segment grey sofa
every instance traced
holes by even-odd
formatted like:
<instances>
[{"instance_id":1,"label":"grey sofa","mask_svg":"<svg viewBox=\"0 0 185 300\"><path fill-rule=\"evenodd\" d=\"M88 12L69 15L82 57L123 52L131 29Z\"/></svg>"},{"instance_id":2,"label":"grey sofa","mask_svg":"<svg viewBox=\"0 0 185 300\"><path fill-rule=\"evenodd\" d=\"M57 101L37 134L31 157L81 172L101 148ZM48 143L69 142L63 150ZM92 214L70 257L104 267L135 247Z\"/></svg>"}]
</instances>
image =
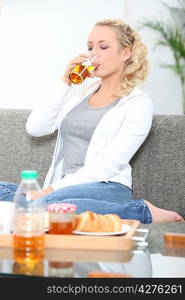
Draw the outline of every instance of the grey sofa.
<instances>
[{"instance_id":1,"label":"grey sofa","mask_svg":"<svg viewBox=\"0 0 185 300\"><path fill-rule=\"evenodd\" d=\"M185 216L185 117L178 115L154 115L152 128L147 138L142 146L132 159L131 164L133 168L133 197L142 198L147 199L159 207L174 210ZM41 187L43 182L51 161L55 143L56 133L48 136L37 138L31 137L26 133L25 126L27 118L31 110L22 110L0 109L0 180L20 183L20 171L23 169L37 169L40 175L39 180Z\"/></svg>"}]
</instances>

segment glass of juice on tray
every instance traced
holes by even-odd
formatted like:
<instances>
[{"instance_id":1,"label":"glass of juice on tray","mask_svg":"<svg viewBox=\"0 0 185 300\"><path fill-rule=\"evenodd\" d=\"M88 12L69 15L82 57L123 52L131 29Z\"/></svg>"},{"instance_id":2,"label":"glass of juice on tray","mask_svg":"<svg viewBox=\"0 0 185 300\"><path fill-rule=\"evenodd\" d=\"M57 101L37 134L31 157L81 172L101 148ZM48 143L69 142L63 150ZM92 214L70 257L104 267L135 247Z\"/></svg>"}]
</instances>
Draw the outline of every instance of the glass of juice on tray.
<instances>
[{"instance_id":1,"label":"glass of juice on tray","mask_svg":"<svg viewBox=\"0 0 185 300\"><path fill-rule=\"evenodd\" d=\"M73 228L73 223L75 215L77 208L77 206L70 203L54 203L49 205L48 204L49 222L49 228L48 233L51 234L72 234Z\"/></svg>"}]
</instances>

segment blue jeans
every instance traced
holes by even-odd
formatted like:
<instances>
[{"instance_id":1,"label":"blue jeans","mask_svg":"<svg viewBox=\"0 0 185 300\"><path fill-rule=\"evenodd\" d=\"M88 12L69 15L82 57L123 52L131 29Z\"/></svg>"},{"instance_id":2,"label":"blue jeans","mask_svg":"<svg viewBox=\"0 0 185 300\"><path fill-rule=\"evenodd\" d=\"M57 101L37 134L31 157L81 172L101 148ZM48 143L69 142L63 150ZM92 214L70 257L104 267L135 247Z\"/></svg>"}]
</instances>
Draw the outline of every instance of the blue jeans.
<instances>
[{"instance_id":1,"label":"blue jeans","mask_svg":"<svg viewBox=\"0 0 185 300\"><path fill-rule=\"evenodd\" d=\"M142 223L152 223L152 217L150 211L148 207L143 199L132 199L132 191L130 188L119 183L108 181L110 182L97 182L80 184L66 187L62 188L51 193L41 198L46 204L46 206L51 203L62 202L72 203L78 206L77 214L89 210L99 214L106 214L110 213L119 215L123 219L134 219L138 220ZM0 182L0 200L7 201L13 201L13 198L17 189L17 185L9 182Z\"/></svg>"}]
</instances>

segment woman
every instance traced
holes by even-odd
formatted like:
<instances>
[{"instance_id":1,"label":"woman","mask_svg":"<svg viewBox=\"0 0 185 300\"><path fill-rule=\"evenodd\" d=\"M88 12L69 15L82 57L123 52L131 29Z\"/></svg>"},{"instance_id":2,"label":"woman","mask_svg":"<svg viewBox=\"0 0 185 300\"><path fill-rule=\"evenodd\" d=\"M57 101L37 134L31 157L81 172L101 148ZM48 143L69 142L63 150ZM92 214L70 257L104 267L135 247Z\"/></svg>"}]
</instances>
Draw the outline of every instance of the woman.
<instances>
[{"instance_id":1,"label":"woman","mask_svg":"<svg viewBox=\"0 0 185 300\"><path fill-rule=\"evenodd\" d=\"M50 94L29 116L26 127L29 134L35 136L43 136L58 130L58 136L51 166L45 180L43 191L45 203L58 202L72 202L78 206L78 212L89 210L99 213L117 213L121 218L136 219L143 223L181 221L182 217L175 212L161 209L154 206L144 199L132 199L132 184L130 160L145 140L151 128L153 113L153 104L150 98L137 88L138 84L146 78L148 68L146 56L147 51L138 34L126 24L120 20L108 19L96 23L88 37L88 54L81 54L69 62L64 75L59 81ZM76 64L82 63L90 56L97 55L93 63L96 67L93 74L80 85L73 86L69 78L69 73ZM1 199L11 200L17 187L10 183L7 189L1 189ZM33 192L31 197L36 200L40 195Z\"/></svg>"}]
</instances>

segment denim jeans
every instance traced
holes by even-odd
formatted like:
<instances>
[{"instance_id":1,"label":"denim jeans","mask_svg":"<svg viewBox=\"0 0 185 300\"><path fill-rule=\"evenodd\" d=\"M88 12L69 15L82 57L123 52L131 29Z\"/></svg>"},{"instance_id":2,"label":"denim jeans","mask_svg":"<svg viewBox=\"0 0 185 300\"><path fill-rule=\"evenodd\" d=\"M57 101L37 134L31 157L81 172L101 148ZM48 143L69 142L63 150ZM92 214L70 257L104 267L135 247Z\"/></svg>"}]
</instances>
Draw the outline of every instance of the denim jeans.
<instances>
[{"instance_id":1,"label":"denim jeans","mask_svg":"<svg viewBox=\"0 0 185 300\"><path fill-rule=\"evenodd\" d=\"M130 188L119 183L108 181L110 182L97 182L80 184L66 187L57 190L41 198L45 202L46 206L51 203L61 202L74 203L77 207L77 213L80 213L89 210L99 214L106 214L110 213L119 215L123 219L134 219L138 220L142 223L152 223L152 217L150 211L148 207L143 199L132 199L132 191ZM18 185L8 182L0 182L0 201L12 201L16 191Z\"/></svg>"}]
</instances>

